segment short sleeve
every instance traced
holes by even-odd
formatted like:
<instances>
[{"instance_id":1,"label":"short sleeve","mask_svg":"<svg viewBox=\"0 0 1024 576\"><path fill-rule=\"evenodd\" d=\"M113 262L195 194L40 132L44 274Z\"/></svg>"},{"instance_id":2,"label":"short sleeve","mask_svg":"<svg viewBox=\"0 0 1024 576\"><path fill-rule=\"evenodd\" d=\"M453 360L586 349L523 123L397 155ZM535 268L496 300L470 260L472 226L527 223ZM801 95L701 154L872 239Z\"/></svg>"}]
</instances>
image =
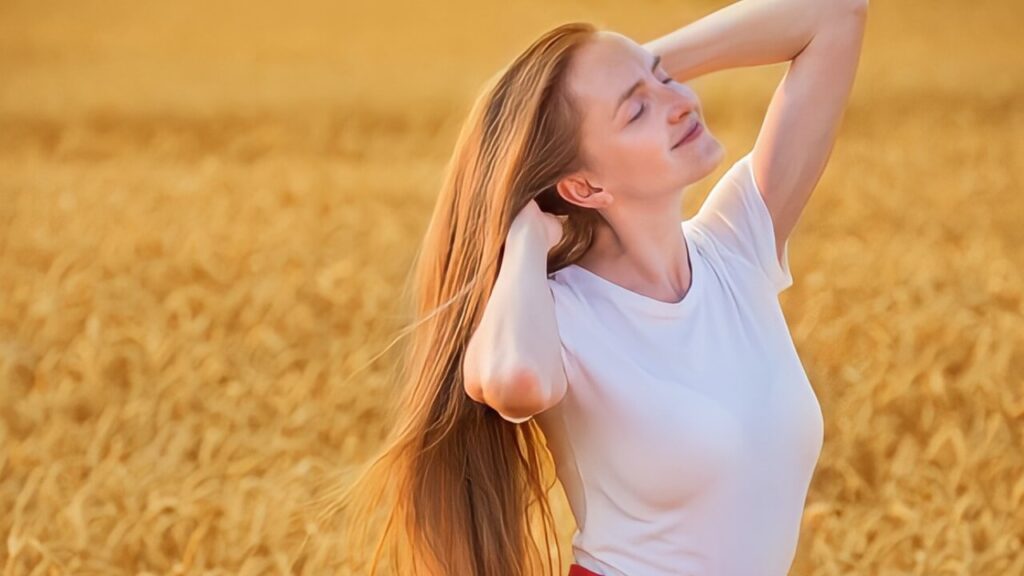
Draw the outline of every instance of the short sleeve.
<instances>
[{"instance_id":1,"label":"short sleeve","mask_svg":"<svg viewBox=\"0 0 1024 576\"><path fill-rule=\"evenodd\" d=\"M735 162L715 185L693 219L725 255L738 259L757 270L766 279L777 295L793 284L793 279L789 265L788 238L784 245L781 263L776 254L776 243L771 216L755 180L751 164L752 150Z\"/></svg>"}]
</instances>

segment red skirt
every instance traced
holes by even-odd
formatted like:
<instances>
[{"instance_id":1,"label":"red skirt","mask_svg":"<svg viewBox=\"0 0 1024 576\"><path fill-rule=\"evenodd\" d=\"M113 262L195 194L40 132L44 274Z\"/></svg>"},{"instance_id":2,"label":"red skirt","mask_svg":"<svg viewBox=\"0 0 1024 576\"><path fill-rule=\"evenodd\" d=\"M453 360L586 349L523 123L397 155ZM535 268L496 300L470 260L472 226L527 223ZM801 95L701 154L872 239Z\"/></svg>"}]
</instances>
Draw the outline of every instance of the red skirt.
<instances>
[{"instance_id":1,"label":"red skirt","mask_svg":"<svg viewBox=\"0 0 1024 576\"><path fill-rule=\"evenodd\" d=\"M578 564L574 563L570 565L568 576L600 576L600 575Z\"/></svg>"}]
</instances>

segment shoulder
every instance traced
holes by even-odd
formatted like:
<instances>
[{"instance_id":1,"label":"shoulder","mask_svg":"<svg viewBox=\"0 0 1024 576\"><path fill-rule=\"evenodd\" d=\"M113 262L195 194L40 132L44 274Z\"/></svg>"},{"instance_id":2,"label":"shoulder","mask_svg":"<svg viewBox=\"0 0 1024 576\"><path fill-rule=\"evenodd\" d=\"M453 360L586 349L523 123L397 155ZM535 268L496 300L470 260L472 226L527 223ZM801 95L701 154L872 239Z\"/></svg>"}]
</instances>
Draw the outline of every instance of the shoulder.
<instances>
[{"instance_id":1,"label":"shoulder","mask_svg":"<svg viewBox=\"0 0 1024 576\"><path fill-rule=\"evenodd\" d=\"M555 300L556 305L563 304L568 305L574 302L582 301L582 295L576 282L570 266L566 266L548 274L547 277L547 282Z\"/></svg>"},{"instance_id":2,"label":"shoulder","mask_svg":"<svg viewBox=\"0 0 1024 576\"><path fill-rule=\"evenodd\" d=\"M792 283L788 265L788 246L783 246L781 257L777 255L776 242L772 217L754 178L751 163L752 153L748 152L732 163L719 180L715 184L693 218L693 226L707 239L706 246L717 255L720 263L740 275L747 276L770 284L777 294Z\"/></svg>"},{"instance_id":3,"label":"shoulder","mask_svg":"<svg viewBox=\"0 0 1024 576\"><path fill-rule=\"evenodd\" d=\"M564 267L548 275L547 283L553 299L557 318L560 328L568 326L581 318L588 305L588 301L581 290L578 277L574 276L573 271L570 267Z\"/></svg>"},{"instance_id":4,"label":"shoulder","mask_svg":"<svg viewBox=\"0 0 1024 576\"><path fill-rule=\"evenodd\" d=\"M584 294L579 277L574 274L574 270L570 267L564 267L548 275L547 283L553 298L556 320L560 339L564 348L571 350L576 349L579 342L593 333L591 322L594 315L589 298Z\"/></svg>"}]
</instances>

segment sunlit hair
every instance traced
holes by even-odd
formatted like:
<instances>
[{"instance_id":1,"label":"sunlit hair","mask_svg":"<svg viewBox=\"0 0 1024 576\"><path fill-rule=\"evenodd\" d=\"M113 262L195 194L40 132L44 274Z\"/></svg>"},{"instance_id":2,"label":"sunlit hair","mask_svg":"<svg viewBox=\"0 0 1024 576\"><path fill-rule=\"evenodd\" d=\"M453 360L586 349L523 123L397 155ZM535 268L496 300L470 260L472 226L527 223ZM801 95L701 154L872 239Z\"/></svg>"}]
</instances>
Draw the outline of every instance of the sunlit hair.
<instances>
[{"instance_id":1,"label":"sunlit hair","mask_svg":"<svg viewBox=\"0 0 1024 576\"><path fill-rule=\"evenodd\" d=\"M383 450L362 468L354 483L327 510L344 510L349 531L342 545L351 559L373 550L367 574L376 575L383 559L389 574L445 576L521 576L559 573L563 559L547 494L556 482L543 434L535 420L516 425L501 418L494 410L467 397L460 371L467 341L479 323L499 270L504 240L514 217L534 198L544 211L567 216L564 239L547 254L549 274L582 256L592 241L596 212L567 203L553 189L560 178L585 165L580 146L580 113L568 89L567 74L573 54L598 31L594 24L566 23L545 33L487 83L462 126L407 287L415 320L401 332L411 336L396 374L402 397L391 407L394 424ZM375 545L367 545L376 520L385 524Z\"/></svg>"}]
</instances>

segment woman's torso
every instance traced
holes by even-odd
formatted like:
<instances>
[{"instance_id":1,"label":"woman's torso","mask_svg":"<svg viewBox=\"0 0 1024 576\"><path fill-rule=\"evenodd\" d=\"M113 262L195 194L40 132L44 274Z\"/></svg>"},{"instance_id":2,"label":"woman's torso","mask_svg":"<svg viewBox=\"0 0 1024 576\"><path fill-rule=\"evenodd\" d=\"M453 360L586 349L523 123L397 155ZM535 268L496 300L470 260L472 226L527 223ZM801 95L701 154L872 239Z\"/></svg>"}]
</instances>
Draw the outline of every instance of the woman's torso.
<instances>
[{"instance_id":1,"label":"woman's torso","mask_svg":"<svg viewBox=\"0 0 1024 576\"><path fill-rule=\"evenodd\" d=\"M578 527L572 541L576 562L598 573L622 576L699 575L741 575L754 566L760 575L784 575L792 559L807 488L822 445L823 425L820 407L798 356L773 287L713 242L695 220L682 222L693 272L691 289L677 304L654 300L614 284L576 265L561 269L550 276L569 387L562 403L536 416L551 450Z\"/></svg>"}]
</instances>

